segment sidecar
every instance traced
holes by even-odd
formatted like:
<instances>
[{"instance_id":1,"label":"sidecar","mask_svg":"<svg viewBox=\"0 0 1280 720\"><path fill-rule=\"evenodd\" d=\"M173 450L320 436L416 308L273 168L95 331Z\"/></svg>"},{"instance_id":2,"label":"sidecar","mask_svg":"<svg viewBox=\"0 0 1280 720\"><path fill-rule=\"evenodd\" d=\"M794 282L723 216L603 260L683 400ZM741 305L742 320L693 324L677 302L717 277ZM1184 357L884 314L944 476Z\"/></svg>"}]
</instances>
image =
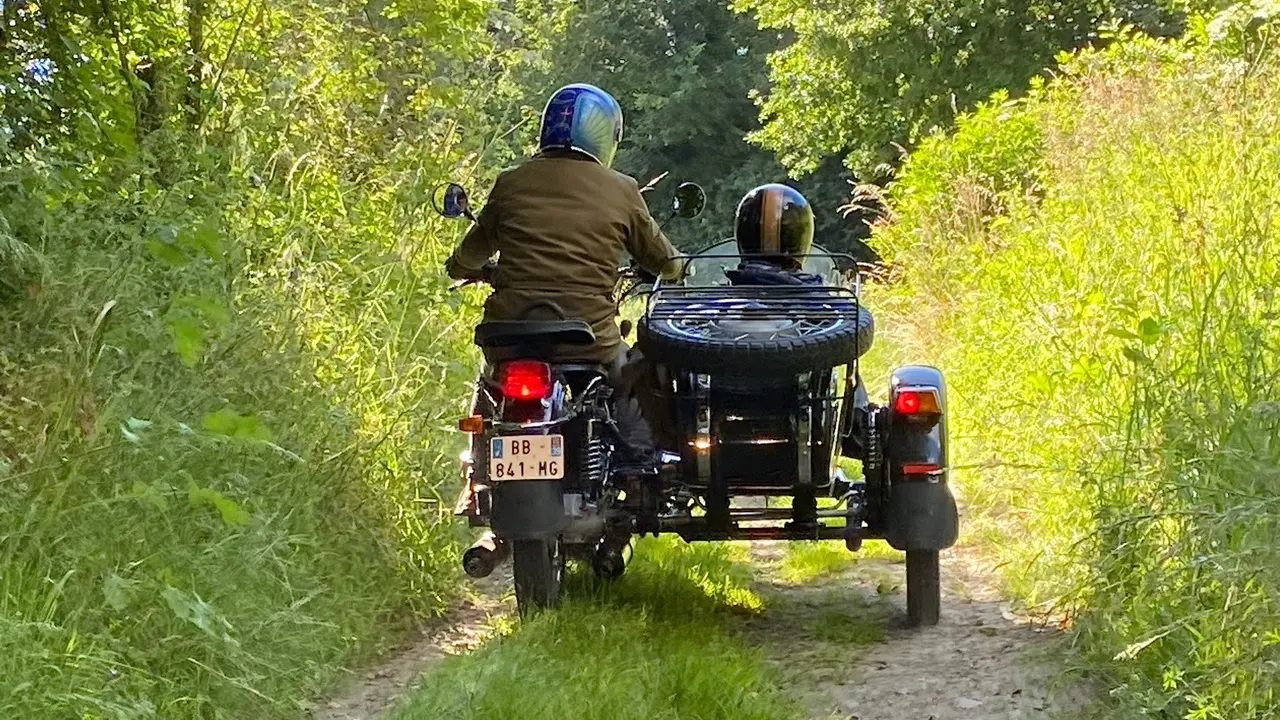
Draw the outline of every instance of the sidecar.
<instances>
[{"instance_id":1,"label":"sidecar","mask_svg":"<svg viewBox=\"0 0 1280 720\"><path fill-rule=\"evenodd\" d=\"M843 539L852 552L866 539L879 537L906 554L908 616L912 624L936 624L940 608L939 551L954 545L958 534L958 509L948 484L945 383L940 370L924 366L905 366L892 372L885 404L872 403L859 375L859 361L874 341L874 322L861 301L862 278L852 258L816 249L806 260L804 270L821 278L821 285L744 285L730 281L728 272L741 261L731 240L689 257L690 274L681 284L655 285L645 299L645 311L637 326L637 347L654 363L659 417L652 419L666 453L659 474L628 477L624 498L637 533L676 533L687 541L742 539ZM861 462L861 476L846 476L841 457Z\"/></svg>"}]
</instances>

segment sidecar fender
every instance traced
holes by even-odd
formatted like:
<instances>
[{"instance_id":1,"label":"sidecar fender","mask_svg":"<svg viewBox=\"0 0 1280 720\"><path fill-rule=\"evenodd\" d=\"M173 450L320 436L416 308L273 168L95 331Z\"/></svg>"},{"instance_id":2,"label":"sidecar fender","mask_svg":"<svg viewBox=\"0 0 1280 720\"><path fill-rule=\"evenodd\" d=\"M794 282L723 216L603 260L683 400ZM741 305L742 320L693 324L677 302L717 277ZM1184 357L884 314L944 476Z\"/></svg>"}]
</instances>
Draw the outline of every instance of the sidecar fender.
<instances>
[{"instance_id":1,"label":"sidecar fender","mask_svg":"<svg viewBox=\"0 0 1280 720\"><path fill-rule=\"evenodd\" d=\"M896 369L891 378L885 451L885 461L888 472L889 487L884 516L885 540L898 550L940 550L953 546L958 538L959 522L957 504L948 483L946 389L942 373L935 368L924 366L907 366ZM924 420L899 413L898 395L905 392L936 390L937 414Z\"/></svg>"}]
</instances>

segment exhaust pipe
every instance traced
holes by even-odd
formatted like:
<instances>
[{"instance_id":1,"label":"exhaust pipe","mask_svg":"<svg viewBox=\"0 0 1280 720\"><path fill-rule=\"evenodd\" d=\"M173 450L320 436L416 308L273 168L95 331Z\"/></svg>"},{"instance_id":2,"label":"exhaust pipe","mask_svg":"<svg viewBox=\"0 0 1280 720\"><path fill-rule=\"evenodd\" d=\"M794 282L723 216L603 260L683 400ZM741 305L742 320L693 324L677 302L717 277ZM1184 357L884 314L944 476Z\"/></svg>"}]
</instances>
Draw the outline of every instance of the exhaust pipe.
<instances>
[{"instance_id":1,"label":"exhaust pipe","mask_svg":"<svg viewBox=\"0 0 1280 720\"><path fill-rule=\"evenodd\" d=\"M479 579L489 576L495 569L510 556L510 547L508 543L495 537L492 532L487 532L463 553L462 559L463 569L468 576Z\"/></svg>"},{"instance_id":2,"label":"exhaust pipe","mask_svg":"<svg viewBox=\"0 0 1280 720\"><path fill-rule=\"evenodd\" d=\"M592 569L596 576L605 580L614 580L620 578L624 572L632 550L629 537L620 543L606 539L601 541L592 555Z\"/></svg>"}]
</instances>

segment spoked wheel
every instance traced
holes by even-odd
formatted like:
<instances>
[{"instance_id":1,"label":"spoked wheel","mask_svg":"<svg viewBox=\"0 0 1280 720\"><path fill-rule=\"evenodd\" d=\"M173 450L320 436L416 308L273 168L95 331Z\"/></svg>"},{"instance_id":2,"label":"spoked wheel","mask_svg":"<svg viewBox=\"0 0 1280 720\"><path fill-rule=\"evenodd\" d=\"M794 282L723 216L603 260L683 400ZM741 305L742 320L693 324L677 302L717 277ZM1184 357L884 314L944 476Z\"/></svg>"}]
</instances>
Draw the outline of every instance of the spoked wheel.
<instances>
[{"instance_id":1,"label":"spoked wheel","mask_svg":"<svg viewBox=\"0 0 1280 720\"><path fill-rule=\"evenodd\" d=\"M542 609L558 607L560 601L561 585L565 562L559 537L549 540L527 540L513 541L512 556L515 591L519 615L525 616Z\"/></svg>"},{"instance_id":2,"label":"spoked wheel","mask_svg":"<svg viewBox=\"0 0 1280 720\"><path fill-rule=\"evenodd\" d=\"M928 626L937 625L940 619L940 605L941 601L939 551L933 550L907 550L906 555L907 607L909 624L913 626Z\"/></svg>"},{"instance_id":3,"label":"spoked wheel","mask_svg":"<svg viewBox=\"0 0 1280 720\"><path fill-rule=\"evenodd\" d=\"M870 313L851 299L831 298L819 307L810 308L811 316L783 305L774 308L765 303L725 303L720 307L709 304L694 304L654 312L642 319L638 327L638 342L645 355L658 361L701 372L756 372L763 366L779 373L801 372L849 363L870 348L874 335L874 323Z\"/></svg>"}]
</instances>

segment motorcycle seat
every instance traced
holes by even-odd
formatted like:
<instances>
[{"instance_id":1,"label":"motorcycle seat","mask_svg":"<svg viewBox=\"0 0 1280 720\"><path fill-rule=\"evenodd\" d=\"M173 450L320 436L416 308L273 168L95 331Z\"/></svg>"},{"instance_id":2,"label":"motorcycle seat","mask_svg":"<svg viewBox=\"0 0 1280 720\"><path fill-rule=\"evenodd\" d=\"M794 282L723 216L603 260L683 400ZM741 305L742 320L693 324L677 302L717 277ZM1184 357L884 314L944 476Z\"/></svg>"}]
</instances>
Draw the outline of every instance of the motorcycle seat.
<instances>
[{"instance_id":1,"label":"motorcycle seat","mask_svg":"<svg viewBox=\"0 0 1280 720\"><path fill-rule=\"evenodd\" d=\"M521 320L517 321L494 321L482 323L474 329L474 343L482 348L544 346L555 345L568 345L587 346L596 343L596 338L589 324L580 320L566 320L540 321Z\"/></svg>"}]
</instances>

